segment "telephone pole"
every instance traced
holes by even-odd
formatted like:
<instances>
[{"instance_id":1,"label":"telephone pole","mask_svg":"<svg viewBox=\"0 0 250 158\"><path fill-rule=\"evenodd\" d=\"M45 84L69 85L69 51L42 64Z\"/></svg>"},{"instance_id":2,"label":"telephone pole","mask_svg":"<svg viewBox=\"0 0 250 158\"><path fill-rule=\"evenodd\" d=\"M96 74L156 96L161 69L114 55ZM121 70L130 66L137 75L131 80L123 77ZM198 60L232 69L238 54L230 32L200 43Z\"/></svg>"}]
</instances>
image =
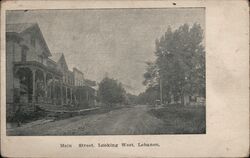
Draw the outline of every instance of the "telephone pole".
<instances>
[{"instance_id":1,"label":"telephone pole","mask_svg":"<svg viewBox=\"0 0 250 158\"><path fill-rule=\"evenodd\" d=\"M163 103L163 95L162 82L160 70L159 71L159 79L160 93L160 102L162 106Z\"/></svg>"}]
</instances>

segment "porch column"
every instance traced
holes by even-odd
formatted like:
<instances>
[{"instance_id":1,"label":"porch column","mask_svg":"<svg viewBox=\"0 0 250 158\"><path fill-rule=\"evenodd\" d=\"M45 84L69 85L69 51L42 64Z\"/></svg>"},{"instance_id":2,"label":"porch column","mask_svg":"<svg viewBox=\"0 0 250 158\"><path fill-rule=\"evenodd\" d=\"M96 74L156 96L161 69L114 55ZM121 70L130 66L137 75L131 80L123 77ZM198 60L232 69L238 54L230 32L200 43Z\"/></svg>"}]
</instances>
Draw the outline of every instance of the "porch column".
<instances>
[{"instance_id":1,"label":"porch column","mask_svg":"<svg viewBox=\"0 0 250 158\"><path fill-rule=\"evenodd\" d=\"M68 96L67 91L67 87L65 87L66 95L66 105L68 102Z\"/></svg>"},{"instance_id":2,"label":"porch column","mask_svg":"<svg viewBox=\"0 0 250 158\"><path fill-rule=\"evenodd\" d=\"M60 81L60 95L61 105L63 105L63 92L62 81Z\"/></svg>"},{"instance_id":3,"label":"porch column","mask_svg":"<svg viewBox=\"0 0 250 158\"><path fill-rule=\"evenodd\" d=\"M75 87L74 94L74 102L76 106L77 104L77 91Z\"/></svg>"},{"instance_id":4,"label":"porch column","mask_svg":"<svg viewBox=\"0 0 250 158\"><path fill-rule=\"evenodd\" d=\"M72 105L72 89L70 87L70 101Z\"/></svg>"},{"instance_id":5,"label":"porch column","mask_svg":"<svg viewBox=\"0 0 250 158\"><path fill-rule=\"evenodd\" d=\"M52 84L50 82L49 90L50 94L49 92L49 102L51 105L52 101Z\"/></svg>"},{"instance_id":6,"label":"porch column","mask_svg":"<svg viewBox=\"0 0 250 158\"><path fill-rule=\"evenodd\" d=\"M46 74L47 73L43 72L44 82L44 87L45 93L43 98L43 102L46 102L47 104L47 85L46 81L47 83L46 78Z\"/></svg>"},{"instance_id":7,"label":"porch column","mask_svg":"<svg viewBox=\"0 0 250 158\"><path fill-rule=\"evenodd\" d=\"M55 84L54 86L55 82L55 78L56 77L52 76L52 91L51 95L53 92L52 99L52 104L55 104Z\"/></svg>"},{"instance_id":8,"label":"porch column","mask_svg":"<svg viewBox=\"0 0 250 158\"><path fill-rule=\"evenodd\" d=\"M35 92L36 94L36 89L35 76L36 70L33 68L31 69L32 73L32 85L33 89L32 94L32 103L35 103L36 101L36 96Z\"/></svg>"}]
</instances>

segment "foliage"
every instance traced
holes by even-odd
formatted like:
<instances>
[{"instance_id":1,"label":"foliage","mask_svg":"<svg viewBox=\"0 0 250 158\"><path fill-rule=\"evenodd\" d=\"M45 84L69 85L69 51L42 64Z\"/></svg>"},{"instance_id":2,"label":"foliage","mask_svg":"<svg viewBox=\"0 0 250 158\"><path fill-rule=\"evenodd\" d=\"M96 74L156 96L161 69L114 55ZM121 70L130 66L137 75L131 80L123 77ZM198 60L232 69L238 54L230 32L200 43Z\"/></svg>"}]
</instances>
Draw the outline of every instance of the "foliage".
<instances>
[{"instance_id":1,"label":"foliage","mask_svg":"<svg viewBox=\"0 0 250 158\"><path fill-rule=\"evenodd\" d=\"M143 83L149 87L152 87L159 84L160 79L161 80L163 92L163 97L165 101L170 99L172 94L176 100L181 99L185 94L205 96L205 52L203 44L203 31L200 25L195 23L191 28L188 24L181 25L178 29L173 31L169 26L166 33L160 39L156 39L155 46L156 44L155 56L156 54L156 61L152 63L147 63L148 67L146 72L144 76L145 79Z\"/></svg>"},{"instance_id":2,"label":"foliage","mask_svg":"<svg viewBox=\"0 0 250 158\"><path fill-rule=\"evenodd\" d=\"M134 105L138 102L136 102L137 100L137 96L129 93L128 94L127 92L126 97L125 103L129 105Z\"/></svg>"},{"instance_id":3,"label":"foliage","mask_svg":"<svg viewBox=\"0 0 250 158\"><path fill-rule=\"evenodd\" d=\"M15 111L15 115L11 119L10 121L23 123L28 122L29 122L40 119L41 118L45 117L46 114L42 111L40 111L37 109L34 110L32 106L31 108L31 105L25 105L21 103L20 103L18 104L17 105L17 110Z\"/></svg>"},{"instance_id":4,"label":"foliage","mask_svg":"<svg viewBox=\"0 0 250 158\"><path fill-rule=\"evenodd\" d=\"M156 103L156 100L160 99L159 98L159 87L157 84L156 86L152 86L147 88L145 92L139 94L137 98L137 104L150 104L152 105Z\"/></svg>"},{"instance_id":5,"label":"foliage","mask_svg":"<svg viewBox=\"0 0 250 158\"><path fill-rule=\"evenodd\" d=\"M124 103L126 99L125 95L126 93L120 82L119 84L116 80L106 77L100 82L99 86L98 95L101 101L107 105L112 105L120 103Z\"/></svg>"}]
</instances>

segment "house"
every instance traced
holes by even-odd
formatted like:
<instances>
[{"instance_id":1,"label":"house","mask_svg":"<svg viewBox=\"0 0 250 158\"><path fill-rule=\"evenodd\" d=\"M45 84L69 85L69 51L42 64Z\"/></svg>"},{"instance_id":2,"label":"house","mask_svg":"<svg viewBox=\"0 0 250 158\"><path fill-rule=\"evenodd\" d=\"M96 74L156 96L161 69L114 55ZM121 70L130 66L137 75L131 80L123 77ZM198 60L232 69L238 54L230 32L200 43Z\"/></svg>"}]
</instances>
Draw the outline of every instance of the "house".
<instances>
[{"instance_id":1,"label":"house","mask_svg":"<svg viewBox=\"0 0 250 158\"><path fill-rule=\"evenodd\" d=\"M84 74L78 68L73 68L73 71L69 70L65 57L63 53L51 53L40 29L37 23L18 23L16 24L7 24L6 27L6 93L7 115L10 116L16 111L19 105L24 105L25 108L34 110L36 105L48 106L49 105L53 106L72 105L70 106L80 105L83 107L87 107L94 102L96 90L85 84Z\"/></svg>"},{"instance_id":2,"label":"house","mask_svg":"<svg viewBox=\"0 0 250 158\"><path fill-rule=\"evenodd\" d=\"M96 105L97 91L96 87L97 87L96 83L95 82L84 78L84 74L78 69L74 67L73 69L73 73L75 86L74 96L75 98L76 104L80 106L91 107Z\"/></svg>"},{"instance_id":3,"label":"house","mask_svg":"<svg viewBox=\"0 0 250 158\"><path fill-rule=\"evenodd\" d=\"M37 23L19 23L17 24L7 24L6 27L6 93L6 97L7 109L15 109L16 102L27 103L24 105L28 105L28 103L35 103L51 101L61 99L56 95L52 91L58 87L54 84L56 81L60 82L62 75L61 71L57 68L55 63L48 58L52 55L46 43L42 33Z\"/></svg>"},{"instance_id":4,"label":"house","mask_svg":"<svg viewBox=\"0 0 250 158\"><path fill-rule=\"evenodd\" d=\"M84 74L78 69L74 67L73 69L74 83L75 86L84 86L85 85L84 80Z\"/></svg>"},{"instance_id":5,"label":"house","mask_svg":"<svg viewBox=\"0 0 250 158\"><path fill-rule=\"evenodd\" d=\"M37 23L17 23L15 24L7 24L6 27L6 100L8 113L14 112L17 108L16 106L21 103L27 107L34 107L35 104L66 105L72 105L76 102L75 91L77 85L83 85L84 82L83 77L83 73L75 69L72 73L68 68L64 54L60 53L51 53L40 29Z\"/></svg>"},{"instance_id":6,"label":"house","mask_svg":"<svg viewBox=\"0 0 250 158\"><path fill-rule=\"evenodd\" d=\"M73 104L73 100L74 96L73 92L74 86L74 73L68 69L68 66L65 57L63 53L54 53L53 56L50 57L51 60L56 62L57 69L62 73L61 91L62 101L61 99L61 104Z\"/></svg>"}]
</instances>

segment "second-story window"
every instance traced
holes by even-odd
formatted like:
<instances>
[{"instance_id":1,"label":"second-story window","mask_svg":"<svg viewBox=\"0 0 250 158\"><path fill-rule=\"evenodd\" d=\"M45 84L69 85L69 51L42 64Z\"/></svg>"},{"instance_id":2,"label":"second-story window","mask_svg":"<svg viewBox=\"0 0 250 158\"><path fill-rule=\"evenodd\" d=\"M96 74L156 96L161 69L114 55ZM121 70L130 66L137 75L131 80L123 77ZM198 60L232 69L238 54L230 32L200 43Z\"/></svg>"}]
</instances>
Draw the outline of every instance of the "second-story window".
<instances>
[{"instance_id":1,"label":"second-story window","mask_svg":"<svg viewBox=\"0 0 250 158\"><path fill-rule=\"evenodd\" d=\"M36 41L35 40L35 36L31 36L31 44L34 48L35 47Z\"/></svg>"},{"instance_id":2,"label":"second-story window","mask_svg":"<svg viewBox=\"0 0 250 158\"><path fill-rule=\"evenodd\" d=\"M27 49L23 47L21 51L21 61L24 62L26 61L27 57Z\"/></svg>"},{"instance_id":3,"label":"second-story window","mask_svg":"<svg viewBox=\"0 0 250 158\"><path fill-rule=\"evenodd\" d=\"M42 63L43 63L43 57L41 56L37 57L39 58L39 62Z\"/></svg>"}]
</instances>

